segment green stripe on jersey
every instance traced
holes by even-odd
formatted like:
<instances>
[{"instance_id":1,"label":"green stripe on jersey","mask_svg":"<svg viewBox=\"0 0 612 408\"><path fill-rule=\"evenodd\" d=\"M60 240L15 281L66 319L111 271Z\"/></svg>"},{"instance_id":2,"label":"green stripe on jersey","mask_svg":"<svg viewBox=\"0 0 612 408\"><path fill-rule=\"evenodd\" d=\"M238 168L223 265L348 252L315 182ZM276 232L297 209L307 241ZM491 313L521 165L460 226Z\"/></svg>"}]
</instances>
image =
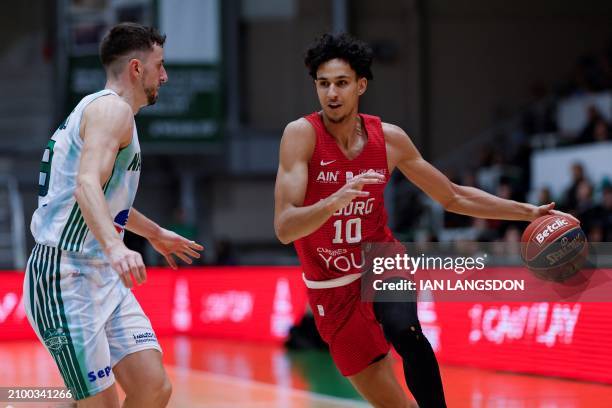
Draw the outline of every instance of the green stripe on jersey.
<instances>
[{"instance_id":1,"label":"green stripe on jersey","mask_svg":"<svg viewBox=\"0 0 612 408\"><path fill-rule=\"evenodd\" d=\"M67 247L67 242L68 242L72 233L68 231L72 231L76 225L77 219L80 214L80 210L77 203L75 202L72 208L70 215L66 224L62 232L59 243L59 248L66 250L70 250Z\"/></svg>"},{"instance_id":2,"label":"green stripe on jersey","mask_svg":"<svg viewBox=\"0 0 612 408\"><path fill-rule=\"evenodd\" d=\"M74 252L80 252L82 248L89 229L82 215L78 202L75 202L69 217L68 221L65 226L60 239L59 246L60 249ZM102 188L104 194L107 192L110 182L114 173L114 167L109 178Z\"/></svg>"}]
</instances>

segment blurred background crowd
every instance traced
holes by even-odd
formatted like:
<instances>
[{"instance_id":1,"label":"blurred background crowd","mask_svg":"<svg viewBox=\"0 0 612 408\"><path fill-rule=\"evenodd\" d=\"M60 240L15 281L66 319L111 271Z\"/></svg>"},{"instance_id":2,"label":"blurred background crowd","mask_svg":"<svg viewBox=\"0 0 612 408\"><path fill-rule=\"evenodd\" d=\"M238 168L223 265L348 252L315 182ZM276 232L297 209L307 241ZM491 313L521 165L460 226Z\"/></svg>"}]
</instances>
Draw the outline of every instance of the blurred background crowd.
<instances>
[{"instance_id":1,"label":"blurred background crowd","mask_svg":"<svg viewBox=\"0 0 612 408\"><path fill-rule=\"evenodd\" d=\"M487 137L470 152L476 160L456 165L447 173L455 183L481 188L500 197L539 205L555 202L557 209L570 213L579 218L590 242L609 242L612 238L612 165L606 162L604 173L589 174L589 151L600 147L609 148L612 137L612 118L610 114L610 93L612 89L612 38L596 53L580 55L565 77L555 80L533 82L527 91L532 99L515 116L514 120L504 121L489 131ZM415 189L411 189L404 198L406 209L398 232L405 234L406 240L447 241L456 238L475 240L482 242L518 242L527 223L477 219L451 213L441 213L441 208ZM574 152L572 161L567 166L557 166L547 170L556 175L555 186L545 185L534 186L531 161L537 160L538 154L558 150L567 153ZM572 146L581 146L587 149L573 149Z\"/></svg>"}]
</instances>

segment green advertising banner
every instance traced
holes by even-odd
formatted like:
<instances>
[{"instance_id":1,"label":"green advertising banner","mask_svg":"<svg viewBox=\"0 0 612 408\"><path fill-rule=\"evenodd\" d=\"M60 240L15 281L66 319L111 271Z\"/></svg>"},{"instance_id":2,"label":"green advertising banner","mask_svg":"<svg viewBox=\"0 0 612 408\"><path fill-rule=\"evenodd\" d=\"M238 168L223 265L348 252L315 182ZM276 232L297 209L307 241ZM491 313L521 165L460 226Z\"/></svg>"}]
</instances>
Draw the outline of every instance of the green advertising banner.
<instances>
[{"instance_id":1,"label":"green advertising banner","mask_svg":"<svg viewBox=\"0 0 612 408\"><path fill-rule=\"evenodd\" d=\"M220 81L220 74L218 67L201 65L177 65L169 63L165 65L170 80L160 88L160 94L156 104L143 109L137 117L138 129L143 141L216 141L220 136L220 127L222 112Z\"/></svg>"},{"instance_id":2,"label":"green advertising banner","mask_svg":"<svg viewBox=\"0 0 612 408\"><path fill-rule=\"evenodd\" d=\"M136 118L140 140L144 143L190 142L215 143L221 139L223 114L220 25L221 15L219 0L181 0L181 7L176 7L176 0L145 0L126 2L96 3L92 6L84 7L78 1L68 0L65 9L69 23L67 37L67 87L65 112L69 113L83 96L104 88L105 75L98 57L98 43L109 27L120 21L136 21L146 25L157 19L156 26L167 35L164 51L165 65L170 80L160 88L160 94L156 104L142 109Z\"/></svg>"}]
</instances>

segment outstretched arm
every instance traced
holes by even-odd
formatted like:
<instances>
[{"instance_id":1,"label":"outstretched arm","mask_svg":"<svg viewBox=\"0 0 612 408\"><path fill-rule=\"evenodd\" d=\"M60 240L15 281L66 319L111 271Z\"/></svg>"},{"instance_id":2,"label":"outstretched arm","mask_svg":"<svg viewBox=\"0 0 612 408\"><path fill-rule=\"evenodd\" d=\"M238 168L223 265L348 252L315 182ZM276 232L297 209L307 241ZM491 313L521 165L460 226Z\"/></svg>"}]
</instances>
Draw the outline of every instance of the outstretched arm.
<instances>
[{"instance_id":1,"label":"outstretched arm","mask_svg":"<svg viewBox=\"0 0 612 408\"><path fill-rule=\"evenodd\" d=\"M568 216L574 218L567 214L554 210L555 203L538 206L500 198L474 187L462 186L451 182L446 176L425 160L422 157L406 133L399 127L388 124L383 124L391 170L396 167L412 182L430 197L439 203L448 211L480 218L530 221L547 214L556 214Z\"/></svg>"},{"instance_id":2,"label":"outstretched arm","mask_svg":"<svg viewBox=\"0 0 612 408\"><path fill-rule=\"evenodd\" d=\"M156 251L163 255L167 262L174 269L178 268L173 257L174 255L188 264L192 264L192 258L200 258L200 254L195 251L201 251L205 248L199 244L161 227L134 208L131 208L126 229L147 239Z\"/></svg>"},{"instance_id":3,"label":"outstretched arm","mask_svg":"<svg viewBox=\"0 0 612 408\"><path fill-rule=\"evenodd\" d=\"M356 177L332 195L309 206L303 206L308 182L308 163L313 153L316 139L314 131L305 119L300 119L291 123L286 127L281 141L279 163L275 188L275 210L274 223L276 235L282 243L287 244L312 233L322 226L337 210L343 208L356 197L367 197L370 193L362 190L364 185L370 183L376 183L384 181L384 176L371 172Z\"/></svg>"}]
</instances>

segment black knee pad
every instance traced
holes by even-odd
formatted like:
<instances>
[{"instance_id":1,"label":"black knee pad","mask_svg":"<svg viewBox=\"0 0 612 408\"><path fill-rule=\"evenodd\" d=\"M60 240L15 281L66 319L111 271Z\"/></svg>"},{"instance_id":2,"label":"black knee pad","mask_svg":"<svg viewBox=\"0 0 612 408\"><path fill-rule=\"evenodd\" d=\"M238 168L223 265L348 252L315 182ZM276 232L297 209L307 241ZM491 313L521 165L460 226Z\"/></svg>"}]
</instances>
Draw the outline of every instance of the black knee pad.
<instances>
[{"instance_id":1,"label":"black knee pad","mask_svg":"<svg viewBox=\"0 0 612 408\"><path fill-rule=\"evenodd\" d=\"M416 301L386 302L381 301L373 303L376 318L381 325L385 336L402 358L406 383L420 407L433 408L441 408L446 407L442 383L436 358L433 349L423 333L418 318Z\"/></svg>"},{"instance_id":2,"label":"black knee pad","mask_svg":"<svg viewBox=\"0 0 612 408\"><path fill-rule=\"evenodd\" d=\"M404 302L375 302L373 306L375 315L378 322L382 325L386 335L388 334L399 333L408 330L413 332L421 329L418 317L417 307L417 303L412 301L408 301Z\"/></svg>"},{"instance_id":3,"label":"black knee pad","mask_svg":"<svg viewBox=\"0 0 612 408\"><path fill-rule=\"evenodd\" d=\"M418 319L417 306L416 302L378 302L374 304L375 316L381 325L386 338L400 354L422 347L425 340L420 323Z\"/></svg>"},{"instance_id":4,"label":"black knee pad","mask_svg":"<svg viewBox=\"0 0 612 408\"><path fill-rule=\"evenodd\" d=\"M406 329L398 331L391 330L385 331L385 336L399 354L403 357L410 353L421 353L428 345L427 341L422 332L420 325L416 324Z\"/></svg>"}]
</instances>

